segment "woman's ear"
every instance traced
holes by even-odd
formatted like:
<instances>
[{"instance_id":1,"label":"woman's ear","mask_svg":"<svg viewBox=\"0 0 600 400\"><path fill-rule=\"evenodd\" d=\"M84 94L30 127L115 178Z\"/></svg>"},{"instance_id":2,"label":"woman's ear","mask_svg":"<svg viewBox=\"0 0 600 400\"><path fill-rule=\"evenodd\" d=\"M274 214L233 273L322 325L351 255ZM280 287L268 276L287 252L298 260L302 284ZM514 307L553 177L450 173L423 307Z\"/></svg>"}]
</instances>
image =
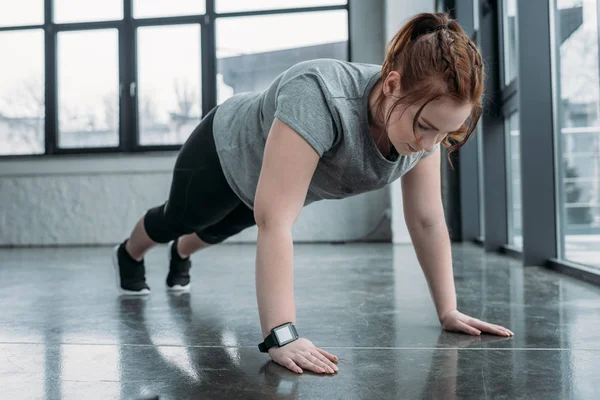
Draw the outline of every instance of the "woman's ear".
<instances>
[{"instance_id":1,"label":"woman's ear","mask_svg":"<svg viewBox=\"0 0 600 400\"><path fill-rule=\"evenodd\" d=\"M400 75L397 71L393 71L388 74L383 84L383 89L382 87L383 92L386 97L399 97L400 87Z\"/></svg>"}]
</instances>

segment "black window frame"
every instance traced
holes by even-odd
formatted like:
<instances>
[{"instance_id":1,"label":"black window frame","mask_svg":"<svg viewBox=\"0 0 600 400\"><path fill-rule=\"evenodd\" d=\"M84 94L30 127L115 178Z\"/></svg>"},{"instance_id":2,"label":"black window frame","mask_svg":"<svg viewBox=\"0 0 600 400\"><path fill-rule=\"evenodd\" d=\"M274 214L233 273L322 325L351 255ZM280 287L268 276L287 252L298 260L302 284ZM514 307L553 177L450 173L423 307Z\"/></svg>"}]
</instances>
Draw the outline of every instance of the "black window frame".
<instances>
[{"instance_id":1,"label":"black window frame","mask_svg":"<svg viewBox=\"0 0 600 400\"><path fill-rule=\"evenodd\" d=\"M351 61L350 6L349 0L345 4L335 5L245 11L221 13L216 13L215 0L204 0L206 7L204 14L177 16L141 18L137 19L133 17L133 0L123 0L123 19L106 21L54 23L54 0L44 0L44 23L40 25L12 26L0 27L0 32L43 29L45 54L44 65L45 122L44 135L44 154L16 154L0 155L0 160L13 159L53 157L61 155L144 153L144 152L175 151L181 149L181 144L171 145L140 145L139 138L137 75L136 31L138 27L157 26L171 26L185 24L196 24L200 26L201 82L202 116L206 114L217 105L217 66L215 24L218 19L282 14L320 12L343 10L347 11L348 27L347 59ZM118 29L119 73L119 144L115 147L94 147L62 148L58 146L59 133L58 125L57 48L58 33L69 31L85 31L99 29ZM133 85L134 91L131 97L129 88Z\"/></svg>"}]
</instances>

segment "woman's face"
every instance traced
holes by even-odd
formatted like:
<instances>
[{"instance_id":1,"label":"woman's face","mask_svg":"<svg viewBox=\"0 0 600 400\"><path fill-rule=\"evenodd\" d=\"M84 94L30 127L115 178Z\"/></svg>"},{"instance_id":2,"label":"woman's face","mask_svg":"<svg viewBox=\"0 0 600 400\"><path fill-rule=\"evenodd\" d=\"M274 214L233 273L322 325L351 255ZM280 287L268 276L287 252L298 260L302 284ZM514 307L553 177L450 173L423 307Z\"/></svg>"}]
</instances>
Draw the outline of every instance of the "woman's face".
<instances>
[{"instance_id":1,"label":"woman's face","mask_svg":"<svg viewBox=\"0 0 600 400\"><path fill-rule=\"evenodd\" d=\"M423 102L408 107L400 104L392 113L389 120L389 124L386 130L391 143L401 155L410 155L417 152L425 151L429 152L451 132L459 130L472 112L473 104L457 104L447 99L439 99L431 102L425 106L416 122L415 130L413 126L415 117ZM386 116L397 97L402 95L399 90L399 76L396 72L392 72L384 84L384 93L396 93L393 97L389 95L386 96L383 110Z\"/></svg>"}]
</instances>

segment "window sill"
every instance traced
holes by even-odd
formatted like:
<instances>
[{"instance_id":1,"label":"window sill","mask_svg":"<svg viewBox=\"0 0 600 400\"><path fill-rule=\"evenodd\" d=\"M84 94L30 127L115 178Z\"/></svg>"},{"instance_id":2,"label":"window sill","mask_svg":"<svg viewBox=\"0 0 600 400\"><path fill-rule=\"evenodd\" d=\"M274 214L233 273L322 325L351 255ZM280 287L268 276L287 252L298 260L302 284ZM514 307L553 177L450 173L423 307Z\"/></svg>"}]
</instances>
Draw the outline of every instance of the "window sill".
<instances>
[{"instance_id":1,"label":"window sill","mask_svg":"<svg viewBox=\"0 0 600 400\"><path fill-rule=\"evenodd\" d=\"M127 154L67 155L17 159L0 160L0 177L48 176L53 175L74 175L128 173L159 173L172 171L178 151L163 152L136 154Z\"/></svg>"},{"instance_id":2,"label":"window sill","mask_svg":"<svg viewBox=\"0 0 600 400\"><path fill-rule=\"evenodd\" d=\"M521 260L523 259L523 255L521 249L513 245L506 244L500 249L500 253L504 254L514 259Z\"/></svg>"},{"instance_id":3,"label":"window sill","mask_svg":"<svg viewBox=\"0 0 600 400\"><path fill-rule=\"evenodd\" d=\"M552 259L548 261L546 266L550 269L581 280L587 282L600 286L600 270L590 267L583 265L570 262L563 260Z\"/></svg>"}]
</instances>

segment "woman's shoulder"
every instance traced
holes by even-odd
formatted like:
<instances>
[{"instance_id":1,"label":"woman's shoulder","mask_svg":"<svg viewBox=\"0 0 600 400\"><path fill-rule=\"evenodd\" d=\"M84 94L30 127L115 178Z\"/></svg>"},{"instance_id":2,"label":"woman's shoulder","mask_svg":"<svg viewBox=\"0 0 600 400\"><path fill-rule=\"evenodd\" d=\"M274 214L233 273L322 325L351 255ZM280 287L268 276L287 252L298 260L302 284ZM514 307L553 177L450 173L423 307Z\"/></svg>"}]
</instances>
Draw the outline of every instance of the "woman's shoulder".
<instances>
[{"instance_id":1,"label":"woman's shoulder","mask_svg":"<svg viewBox=\"0 0 600 400\"><path fill-rule=\"evenodd\" d=\"M353 74L370 73L381 69L381 65L354 62L328 58L320 58L303 61L295 64L286 71L293 74L296 73L312 73L325 75L330 74L340 75L345 74Z\"/></svg>"},{"instance_id":2,"label":"woman's shoulder","mask_svg":"<svg viewBox=\"0 0 600 400\"><path fill-rule=\"evenodd\" d=\"M309 79L322 86L335 97L341 97L354 96L361 91L365 84L381 71L381 66L376 64L360 63L334 59L323 58L304 61L296 64L289 68L283 75L281 84L297 78Z\"/></svg>"}]
</instances>

